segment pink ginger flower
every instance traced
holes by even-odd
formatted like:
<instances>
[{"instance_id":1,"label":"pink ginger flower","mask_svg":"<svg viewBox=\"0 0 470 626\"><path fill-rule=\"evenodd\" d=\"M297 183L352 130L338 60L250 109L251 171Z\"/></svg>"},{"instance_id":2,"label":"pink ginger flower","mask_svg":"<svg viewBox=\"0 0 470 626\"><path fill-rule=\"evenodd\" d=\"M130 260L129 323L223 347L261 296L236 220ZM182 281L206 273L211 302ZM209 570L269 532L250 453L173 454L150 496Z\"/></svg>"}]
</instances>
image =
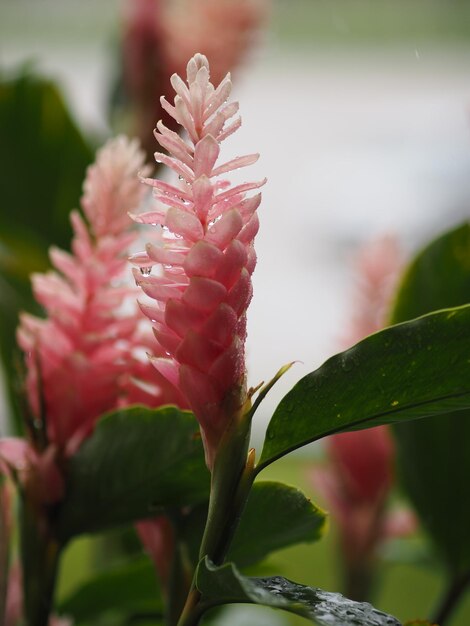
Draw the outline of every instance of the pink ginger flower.
<instances>
[{"instance_id":1,"label":"pink ginger flower","mask_svg":"<svg viewBox=\"0 0 470 626\"><path fill-rule=\"evenodd\" d=\"M165 50L169 68L180 75L184 73L186 60L199 51L211 59L211 77L214 84L221 82L229 69L237 67L255 41L258 32L266 17L266 0L186 0L179 3L167 2L164 29Z\"/></svg>"},{"instance_id":2,"label":"pink ginger flower","mask_svg":"<svg viewBox=\"0 0 470 626\"><path fill-rule=\"evenodd\" d=\"M169 0L131 0L126 7L123 40L123 69L124 87L136 111L137 133L150 156L154 147L149 141L148 129L153 127L160 117L171 130L178 129L174 119L160 107L159 94L167 94L168 79L174 72L183 76L187 60L199 51L213 60L211 70L213 83L218 85L230 68L238 66L252 45L266 15L266 0L184 0L180 2Z\"/></svg>"},{"instance_id":3,"label":"pink ginger flower","mask_svg":"<svg viewBox=\"0 0 470 626\"><path fill-rule=\"evenodd\" d=\"M197 54L187 64L187 86L179 76L173 74L171 81L176 93L173 106L162 97L162 106L186 130L188 137L186 142L159 122L155 135L158 142L171 154L155 153L156 160L165 164L181 178L179 187L159 180L145 179L145 183L152 186L161 206L134 219L141 223L162 226L162 245L147 244L146 252L135 255L132 259L145 275L135 270L136 281L154 303L141 305L143 312L151 319L159 347L166 352L166 358L154 357L152 361L156 368L183 393L201 425L208 466L212 466L216 449L223 434L245 401L245 369L244 346L246 335L246 310L252 295L251 277L256 261L253 243L259 225L256 210L260 204L261 194L246 198L246 193L263 185L265 181L241 184L233 187L219 177L235 169L252 164L259 158L257 154L240 157L216 166L220 150L220 143L240 127L240 117L228 123L238 110L238 103L226 103L231 91L231 82L228 74L215 89L209 79L209 65L205 56ZM151 274L153 264L163 264L160 274Z\"/></svg>"},{"instance_id":4,"label":"pink ginger flower","mask_svg":"<svg viewBox=\"0 0 470 626\"><path fill-rule=\"evenodd\" d=\"M134 293L134 289L125 284L126 254L138 235L129 228L128 210L138 208L144 193L137 176L144 166L144 155L135 142L120 136L105 145L98 153L96 163L89 168L84 185L82 207L89 226L76 211L70 216L73 228L72 254L53 248L50 253L55 270L45 274L36 274L32 277L34 296L46 310L47 318L41 319L23 313L18 331L18 343L25 353L28 364L27 393L33 414L39 419L41 399L46 413L48 441L69 454L90 433L97 417L121 404L132 402L132 397L136 392L129 374L140 365L133 355L139 344L137 310L123 311L123 301ZM157 396L152 403L160 404Z\"/></svg>"},{"instance_id":5,"label":"pink ginger flower","mask_svg":"<svg viewBox=\"0 0 470 626\"><path fill-rule=\"evenodd\" d=\"M342 433L329 438L328 443L329 467L322 469L315 469L313 476L315 485L327 502L339 527L340 534L341 552L346 561L353 566L372 560L378 542L385 537L385 507L393 481L393 468L394 452L393 443L388 431L382 427L363 431Z\"/></svg>"},{"instance_id":6,"label":"pink ginger flower","mask_svg":"<svg viewBox=\"0 0 470 626\"><path fill-rule=\"evenodd\" d=\"M110 141L98 152L95 164L89 167L84 185L82 207L89 226L77 212L73 212L71 218L74 234L71 254L55 248L49 253L55 270L32 276L34 296L46 310L47 318L42 319L23 313L17 335L19 345L25 353L27 368L26 391L33 418L31 431L33 446L22 440L5 439L0 441L0 455L13 472L17 472L38 500L48 502L60 500L62 492L61 460L71 455L91 432L98 417L108 411L123 405L139 402L152 406L180 400L170 384L145 361L139 360L137 351L149 341L138 330L140 314L135 306L129 312L123 305L125 299L135 294L136 288L125 284L128 249L138 236L130 228L127 210L138 207L145 191L138 179L138 171L144 171L144 155L136 142L120 137ZM43 431L41 443L36 440L39 427Z\"/></svg>"},{"instance_id":7,"label":"pink ginger flower","mask_svg":"<svg viewBox=\"0 0 470 626\"><path fill-rule=\"evenodd\" d=\"M386 318L397 283L404 265L404 261L397 238L391 235L386 235L372 241L362 249L357 260L357 267L359 280L357 298L348 333L344 340L345 347L356 343L365 337L383 328L386 324Z\"/></svg>"},{"instance_id":8,"label":"pink ginger flower","mask_svg":"<svg viewBox=\"0 0 470 626\"><path fill-rule=\"evenodd\" d=\"M341 550L346 566L352 575L370 567L380 543L388 537L408 534L415 529L415 522L411 512L404 510L387 511L387 503L394 480L394 466L395 452L394 443L388 428L384 426L366 430L341 433L328 438L327 447L330 462L328 467L315 470L313 474L314 483L326 500L338 524L340 536ZM389 235L373 242L363 250L358 260L360 283L358 305L351 322L346 344L350 345L379 330L385 326L387 312L403 265L403 261L397 240Z\"/></svg>"}]
</instances>

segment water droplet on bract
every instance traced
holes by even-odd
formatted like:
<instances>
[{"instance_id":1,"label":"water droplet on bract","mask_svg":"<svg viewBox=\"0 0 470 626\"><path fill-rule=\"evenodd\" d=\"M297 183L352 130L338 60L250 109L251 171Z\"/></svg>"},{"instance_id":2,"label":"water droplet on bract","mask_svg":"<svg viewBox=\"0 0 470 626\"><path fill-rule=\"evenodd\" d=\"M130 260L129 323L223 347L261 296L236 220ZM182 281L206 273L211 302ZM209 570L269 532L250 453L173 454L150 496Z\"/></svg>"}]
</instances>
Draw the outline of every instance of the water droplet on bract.
<instances>
[{"instance_id":1,"label":"water droplet on bract","mask_svg":"<svg viewBox=\"0 0 470 626\"><path fill-rule=\"evenodd\" d=\"M140 273L144 276L148 276L150 275L152 270L152 266L147 266L149 267L140 267Z\"/></svg>"}]
</instances>

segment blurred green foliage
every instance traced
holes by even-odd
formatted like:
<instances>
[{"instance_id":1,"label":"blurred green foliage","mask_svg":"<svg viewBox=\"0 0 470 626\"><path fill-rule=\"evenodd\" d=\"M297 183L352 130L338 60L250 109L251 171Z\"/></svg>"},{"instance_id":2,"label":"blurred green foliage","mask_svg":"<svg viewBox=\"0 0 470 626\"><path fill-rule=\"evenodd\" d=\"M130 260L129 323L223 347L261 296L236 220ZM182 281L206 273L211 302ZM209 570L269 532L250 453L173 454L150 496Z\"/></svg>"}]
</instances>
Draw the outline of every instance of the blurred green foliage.
<instances>
[{"instance_id":1,"label":"blurred green foliage","mask_svg":"<svg viewBox=\"0 0 470 626\"><path fill-rule=\"evenodd\" d=\"M51 244L69 248L71 233L69 214L72 209L78 206L85 170L93 157L93 151L74 122L57 87L50 81L37 76L26 66L13 75L0 75L0 126L2 133L0 144L0 187L2 191L0 198L0 352L11 400L14 396L14 376L15 331L19 310L37 311L30 289L30 273L37 271L43 271L49 266L47 252Z\"/></svg>"}]
</instances>

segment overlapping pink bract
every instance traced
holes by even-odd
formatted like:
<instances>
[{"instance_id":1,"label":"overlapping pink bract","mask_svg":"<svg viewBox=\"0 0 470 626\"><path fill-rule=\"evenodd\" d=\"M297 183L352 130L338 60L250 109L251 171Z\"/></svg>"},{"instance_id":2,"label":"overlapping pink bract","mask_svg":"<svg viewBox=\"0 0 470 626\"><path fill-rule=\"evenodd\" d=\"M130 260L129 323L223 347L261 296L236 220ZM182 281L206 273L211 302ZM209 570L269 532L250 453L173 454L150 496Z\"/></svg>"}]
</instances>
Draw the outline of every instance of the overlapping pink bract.
<instances>
[{"instance_id":1,"label":"overlapping pink bract","mask_svg":"<svg viewBox=\"0 0 470 626\"><path fill-rule=\"evenodd\" d=\"M160 405L169 385L151 368L137 359L134 352L141 342L138 326L139 311L123 309L123 302L136 290L125 282L129 247L137 237L127 213L138 206L145 191L138 179L138 174L144 167L144 156L136 141L120 137L110 141L98 152L95 164L88 168L81 205L89 225L74 211L71 216L74 235L71 254L54 248L49 252L55 271L33 275L33 289L36 299L45 309L47 317L42 319L23 313L18 331L18 343L25 353L27 364L27 395L34 419L44 419L47 432L47 442L64 456L71 454L92 429L97 418L102 414L120 405L143 401L152 406ZM151 373L152 388L143 388L135 379L148 379ZM168 401L174 400L175 394L171 391ZM163 388L156 383L163 382Z\"/></svg>"},{"instance_id":2,"label":"overlapping pink bract","mask_svg":"<svg viewBox=\"0 0 470 626\"><path fill-rule=\"evenodd\" d=\"M154 210L136 217L137 222L163 226L162 245L148 244L145 252L132 258L145 274L135 271L136 281L153 302L141 305L143 312L152 320L156 339L168 357L152 359L155 367L183 392L200 423L205 445L207 463L211 466L218 443L229 423L244 402L245 386L245 369L244 346L246 335L246 310L252 295L251 277L256 261L253 243L259 225L256 210L260 203L261 193L247 198L246 193L260 187L265 181L232 185L219 177L231 171L255 163L257 154L240 157L218 165L220 143L240 127L240 117L231 120L238 110L237 102L227 103L231 89L231 82L228 74L216 88L210 82L208 60L198 53L189 62L187 68L187 84L175 74L170 80L176 92L174 106L162 98L162 105L187 132L187 139L183 140L159 121L155 134L157 141L171 154L156 153L156 159L165 164L179 176L180 184L176 186L159 180L145 179L146 183L152 186L159 205ZM162 272L145 275L154 264L162 264Z\"/></svg>"}]
</instances>

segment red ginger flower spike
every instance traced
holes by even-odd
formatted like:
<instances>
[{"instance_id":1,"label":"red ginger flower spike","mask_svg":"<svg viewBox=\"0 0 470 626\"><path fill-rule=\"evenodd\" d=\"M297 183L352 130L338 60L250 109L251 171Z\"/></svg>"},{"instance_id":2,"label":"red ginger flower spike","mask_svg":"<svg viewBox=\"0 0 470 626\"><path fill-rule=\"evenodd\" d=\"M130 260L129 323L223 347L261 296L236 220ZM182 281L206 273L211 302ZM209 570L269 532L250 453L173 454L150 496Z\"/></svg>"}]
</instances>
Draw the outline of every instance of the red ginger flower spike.
<instances>
[{"instance_id":1,"label":"red ginger flower spike","mask_svg":"<svg viewBox=\"0 0 470 626\"><path fill-rule=\"evenodd\" d=\"M50 255L56 271L33 275L33 289L36 299L46 309L47 319L41 319L23 313L17 335L19 344L26 356L28 370L26 383L29 402L34 418L41 418L39 387L44 408L49 449L44 456L49 458L51 447L61 456L69 456L91 431L97 418L106 411L142 398L143 393L133 382L131 377L134 370L145 377L145 368L134 358L133 353L140 341L137 328L139 316L137 309L130 312L122 310L123 300L135 293L135 288L122 284L127 265L127 251L138 235L131 231L127 211L138 206L145 191L137 178L144 165L144 156L136 141L120 137L110 141L98 152L96 162L87 169L82 205L89 227L76 211L71 217L74 234L71 254L52 248ZM158 405L163 401L164 389L170 387L162 378L163 386L155 385L156 392L146 404ZM148 373L153 373L153 382L157 384L160 378L153 368L147 366Z\"/></svg>"},{"instance_id":2,"label":"red ginger flower spike","mask_svg":"<svg viewBox=\"0 0 470 626\"><path fill-rule=\"evenodd\" d=\"M256 261L253 241L259 226L256 210L260 204L261 194L247 198L246 193L263 185L265 181L243 184L232 187L228 181L215 180L218 176L255 162L258 158L257 154L240 157L216 166L222 141L240 127L240 117L229 123L238 110L238 103L226 103L232 87L229 74L215 89L209 79L209 65L205 56L197 54L187 63L187 86L179 76L173 74L171 81L177 94L172 105L163 98L162 105L188 133L188 139L184 141L159 121L155 134L157 141L171 154L155 153L156 160L165 164L177 173L182 183L177 187L159 180L145 179L144 182L154 187L155 197L165 206L133 218L140 223L163 225L162 246L147 244L146 252L135 255L131 260L141 268L135 271L136 281L154 303L141 305L143 312L152 320L155 336L168 358L152 358L155 367L183 393L201 425L208 467L212 467L215 453L222 436L245 401L245 369L244 346L246 335L246 311L252 295L251 277ZM160 275L150 274L153 264L164 264Z\"/></svg>"}]
</instances>

